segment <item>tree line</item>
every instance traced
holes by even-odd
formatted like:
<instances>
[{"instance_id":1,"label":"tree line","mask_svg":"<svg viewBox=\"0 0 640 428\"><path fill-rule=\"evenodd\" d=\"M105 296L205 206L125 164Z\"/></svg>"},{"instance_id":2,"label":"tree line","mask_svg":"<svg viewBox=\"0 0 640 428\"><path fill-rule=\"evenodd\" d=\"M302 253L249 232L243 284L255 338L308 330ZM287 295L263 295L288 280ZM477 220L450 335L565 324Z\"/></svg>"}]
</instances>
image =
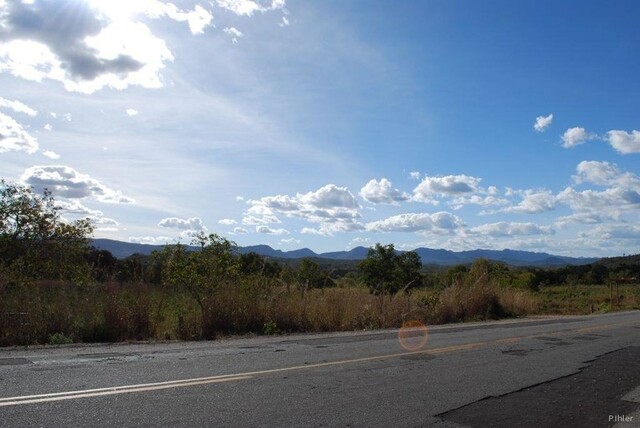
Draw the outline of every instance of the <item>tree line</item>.
<instances>
[{"instance_id":1,"label":"tree line","mask_svg":"<svg viewBox=\"0 0 640 428\"><path fill-rule=\"evenodd\" d=\"M422 287L444 287L465 280L472 267L465 265L426 271L417 252L397 252L393 244L385 245L377 244L369 250L365 259L359 262L351 272L324 266L310 259L302 259L296 266L284 265L254 253L240 254L234 243L216 234L198 234L191 244L197 246L198 251L188 251L188 247L180 244L168 245L148 256L135 255L119 260L107 251L91 247L90 242L93 227L88 218L67 223L61 218L60 210L50 192L45 190L42 195L34 194L31 188L1 180L0 192L0 284L17 283L38 280L61 280L80 284L92 282L127 282L153 284L167 284L187 291L202 307L207 294L221 281L237 280L242 277L263 277L303 289L334 287L338 279L344 278L367 287L372 294L393 294ZM607 265L599 263L581 266L567 266L553 269L533 268L514 268L499 262L480 260L481 264L493 281L501 285L537 291L540 286L568 284L604 284L612 278L623 276L640 276L640 263Z\"/></svg>"}]
</instances>

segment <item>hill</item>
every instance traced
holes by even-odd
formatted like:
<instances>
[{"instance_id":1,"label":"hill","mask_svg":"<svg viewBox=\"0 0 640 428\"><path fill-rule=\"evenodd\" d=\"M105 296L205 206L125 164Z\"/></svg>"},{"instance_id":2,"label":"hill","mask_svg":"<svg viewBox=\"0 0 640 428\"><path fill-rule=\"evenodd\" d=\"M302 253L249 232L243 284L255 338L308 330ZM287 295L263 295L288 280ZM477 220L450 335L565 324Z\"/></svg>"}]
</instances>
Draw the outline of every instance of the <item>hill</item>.
<instances>
[{"instance_id":1,"label":"hill","mask_svg":"<svg viewBox=\"0 0 640 428\"><path fill-rule=\"evenodd\" d=\"M506 263L513 266L524 266L557 267L569 265L584 265L596 262L598 258L579 258L560 256L544 253L514 250L492 250L482 249L458 252L442 249L418 248L414 250L421 258L423 264L430 265L452 266L458 264L470 264L478 258L483 258ZM243 254L254 252L266 257L291 260L306 258L321 259L341 261L355 261L365 259L369 248L360 246L347 251L327 252L318 254L307 248L290 251L284 251L265 245L254 245L256 246L239 247L238 251ZM117 258L125 258L134 254L150 255L153 251L162 249L164 245L155 245L130 243L106 239L94 239L91 244L97 248L109 251ZM197 247L187 246L189 250L196 251Z\"/></svg>"}]
</instances>

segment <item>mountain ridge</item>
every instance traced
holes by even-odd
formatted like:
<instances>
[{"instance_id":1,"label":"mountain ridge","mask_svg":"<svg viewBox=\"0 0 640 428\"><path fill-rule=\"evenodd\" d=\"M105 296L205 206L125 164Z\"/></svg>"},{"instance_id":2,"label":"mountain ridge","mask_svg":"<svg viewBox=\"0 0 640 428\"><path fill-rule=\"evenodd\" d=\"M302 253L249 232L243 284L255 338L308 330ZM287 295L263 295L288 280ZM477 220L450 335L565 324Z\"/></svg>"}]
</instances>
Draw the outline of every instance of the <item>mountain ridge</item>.
<instances>
[{"instance_id":1,"label":"mountain ridge","mask_svg":"<svg viewBox=\"0 0 640 428\"><path fill-rule=\"evenodd\" d=\"M547 266L580 265L593 263L601 259L590 257L571 257L554 255L549 253L507 249L501 250L478 249L457 252L444 249L418 248L413 250L420 256L423 264L444 265L468 264L480 258L489 259L506 263L515 266ZM359 246L347 251L339 251L320 253L316 253L308 248L286 251L274 249L268 245L263 244L237 248L240 254L254 252L263 256L282 259L319 258L334 260L361 260L365 258L368 251L367 247ZM117 258L125 258L135 254L148 255L156 250L160 250L166 245L139 244L107 239L93 239L91 242L94 247L109 251ZM192 246L186 246L190 250L195 251L199 248Z\"/></svg>"}]
</instances>

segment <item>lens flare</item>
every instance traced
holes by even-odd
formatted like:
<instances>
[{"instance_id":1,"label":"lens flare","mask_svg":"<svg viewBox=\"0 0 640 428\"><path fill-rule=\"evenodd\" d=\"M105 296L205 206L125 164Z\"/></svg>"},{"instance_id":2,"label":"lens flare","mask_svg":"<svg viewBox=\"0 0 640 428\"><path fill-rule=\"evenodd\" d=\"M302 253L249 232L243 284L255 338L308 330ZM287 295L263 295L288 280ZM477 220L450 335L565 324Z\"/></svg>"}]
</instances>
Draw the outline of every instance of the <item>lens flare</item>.
<instances>
[{"instance_id":1,"label":"lens flare","mask_svg":"<svg viewBox=\"0 0 640 428\"><path fill-rule=\"evenodd\" d=\"M418 351L422 349L426 346L428 339L428 329L420 320L411 320L404 322L398 333L398 340L401 347L408 351Z\"/></svg>"}]
</instances>

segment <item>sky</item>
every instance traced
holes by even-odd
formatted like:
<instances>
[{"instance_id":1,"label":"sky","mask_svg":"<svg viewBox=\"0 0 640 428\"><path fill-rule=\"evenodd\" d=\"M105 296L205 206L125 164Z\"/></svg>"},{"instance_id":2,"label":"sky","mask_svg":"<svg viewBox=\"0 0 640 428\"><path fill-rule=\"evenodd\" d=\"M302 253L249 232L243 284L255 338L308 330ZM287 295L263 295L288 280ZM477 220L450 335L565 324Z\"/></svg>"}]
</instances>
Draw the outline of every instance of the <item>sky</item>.
<instances>
[{"instance_id":1,"label":"sky","mask_svg":"<svg viewBox=\"0 0 640 428\"><path fill-rule=\"evenodd\" d=\"M634 1L397 0L393 2L373 0L216 0L212 1L110 0L0 0L0 178L52 192L66 221L89 217L95 226L94 237L149 244L189 243L196 232L216 233L243 246L265 244L284 251L307 247L319 253L389 243L406 250L425 247L458 251L481 248L537 251L570 256L616 256L640 253L640 54L640 3Z\"/></svg>"}]
</instances>

